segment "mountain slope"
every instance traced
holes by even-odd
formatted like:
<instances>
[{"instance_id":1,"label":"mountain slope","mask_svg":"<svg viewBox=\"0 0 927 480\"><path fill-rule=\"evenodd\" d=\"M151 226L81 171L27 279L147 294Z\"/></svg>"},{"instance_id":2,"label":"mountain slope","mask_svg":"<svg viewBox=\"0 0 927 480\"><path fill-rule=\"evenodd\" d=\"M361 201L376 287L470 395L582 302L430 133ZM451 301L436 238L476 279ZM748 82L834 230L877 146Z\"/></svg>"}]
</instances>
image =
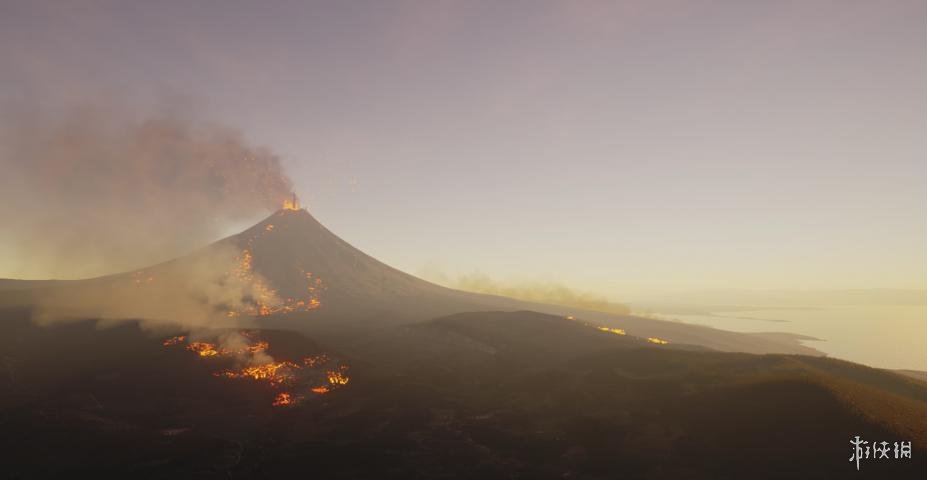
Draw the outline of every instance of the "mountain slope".
<instances>
[{"instance_id":1,"label":"mountain slope","mask_svg":"<svg viewBox=\"0 0 927 480\"><path fill-rule=\"evenodd\" d=\"M243 232L219 241L184 257L133 272L80 281L39 282L5 281L0 284L0 298L6 303L35 304L53 297L55 306L60 298L77 299L84 304L105 304L115 298L124 299L118 309L107 304L106 317L156 317L186 324L186 316L210 317L212 323L224 320L226 311L237 322L251 322L266 327L298 330L317 337L363 335L376 328L422 321L441 316L470 311L508 311L529 310L563 316L575 316L591 322L622 329L637 337L658 337L674 343L697 345L717 350L759 353L784 353L819 354L815 349L801 345L795 336L733 333L694 325L520 301L508 298L453 290L423 280L386 265L348 244L323 226L305 210L283 209ZM202 292L205 286L214 284L230 291L229 273L237 277L235 301L214 302L212 312L201 312L189 305L177 312L167 308L188 290L197 290L197 297L216 298L218 286ZM69 306L79 316L89 317L98 312Z\"/></svg>"}]
</instances>

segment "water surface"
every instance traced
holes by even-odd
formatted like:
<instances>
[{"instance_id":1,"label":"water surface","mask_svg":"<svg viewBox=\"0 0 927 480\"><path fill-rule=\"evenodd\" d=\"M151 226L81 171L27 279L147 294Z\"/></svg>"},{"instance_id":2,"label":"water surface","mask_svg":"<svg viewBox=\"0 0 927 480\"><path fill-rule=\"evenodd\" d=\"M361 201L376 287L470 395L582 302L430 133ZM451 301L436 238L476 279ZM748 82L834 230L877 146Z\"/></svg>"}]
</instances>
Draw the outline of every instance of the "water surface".
<instances>
[{"instance_id":1,"label":"water surface","mask_svg":"<svg viewBox=\"0 0 927 480\"><path fill-rule=\"evenodd\" d=\"M834 357L883 368L927 370L927 306L906 306L817 306L805 308L769 309L715 312L708 314L659 314L661 318L673 319L687 323L706 325L721 329L742 332L787 332L815 337L822 341L806 341L805 343Z\"/></svg>"}]
</instances>

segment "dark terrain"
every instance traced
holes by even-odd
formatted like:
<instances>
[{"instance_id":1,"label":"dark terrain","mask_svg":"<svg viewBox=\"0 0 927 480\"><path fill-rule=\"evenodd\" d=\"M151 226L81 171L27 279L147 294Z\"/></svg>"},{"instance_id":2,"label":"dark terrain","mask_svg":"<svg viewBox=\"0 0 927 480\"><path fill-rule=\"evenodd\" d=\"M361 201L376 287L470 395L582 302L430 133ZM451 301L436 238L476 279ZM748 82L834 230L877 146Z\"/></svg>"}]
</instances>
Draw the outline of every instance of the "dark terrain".
<instances>
[{"instance_id":1,"label":"dark terrain","mask_svg":"<svg viewBox=\"0 0 927 480\"><path fill-rule=\"evenodd\" d=\"M585 312L445 289L392 269L339 240L304 211L280 212L249 230L187 257L140 271L83 281L34 282L4 281L0 287L0 477L7 478L442 478L923 478L927 440L927 383L887 371L822 357L786 337L741 334L635 317ZM125 310L164 293L155 286L182 282L198 258L223 245L250 251L254 268L287 298L304 294L306 271L325 282L316 293L321 303L291 312L236 316L226 325L197 326L198 331L161 318L166 310ZM217 376L217 372L240 367L233 355L198 356L187 342L165 346L173 336L187 334L211 341L240 330L268 345L266 352L276 361L297 363L321 354L344 363L350 378L321 393L310 390L325 379L302 367L287 385L297 402L274 406L282 387L262 380ZM118 291L123 321L97 322L81 302L71 307L69 320L38 326L36 312L50 298L105 299ZM914 441L913 460L862 460L859 473L849 460L853 436L871 441ZM602 330L598 326L626 329L625 335Z\"/></svg>"},{"instance_id":2,"label":"dark terrain","mask_svg":"<svg viewBox=\"0 0 927 480\"><path fill-rule=\"evenodd\" d=\"M170 349L132 323L100 330L89 321L43 329L32 326L23 312L5 311L0 386L3 470L4 478L79 477L94 475L146 478L314 476L328 478L845 478L855 475L849 441L856 434L872 440L915 440L913 460L864 461L859 475L913 478L927 466L920 455L927 430L927 385L891 373L844 362L805 356L737 354L673 349L599 331L559 318L527 312L462 314L408 327L351 351L370 353L365 357L350 355L351 381L346 387L292 406L271 407L272 392L256 381L232 381L211 375L220 359L202 358L182 349ZM267 331L272 354L283 358L336 350L291 332Z\"/></svg>"}]
</instances>

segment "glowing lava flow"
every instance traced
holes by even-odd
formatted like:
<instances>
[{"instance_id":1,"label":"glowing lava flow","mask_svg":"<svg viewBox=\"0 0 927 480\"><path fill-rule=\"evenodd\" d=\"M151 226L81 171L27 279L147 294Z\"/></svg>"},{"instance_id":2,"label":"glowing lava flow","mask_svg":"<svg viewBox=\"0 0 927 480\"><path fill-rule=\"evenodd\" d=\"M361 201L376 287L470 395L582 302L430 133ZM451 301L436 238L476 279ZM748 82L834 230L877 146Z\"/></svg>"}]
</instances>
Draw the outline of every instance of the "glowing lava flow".
<instances>
[{"instance_id":1,"label":"glowing lava flow","mask_svg":"<svg viewBox=\"0 0 927 480\"><path fill-rule=\"evenodd\" d=\"M283 297L260 276L254 272L253 263L254 258L253 249L254 244L264 236L272 233L276 227L272 224L266 224L262 232L258 232L245 241L245 247L238 256L237 263L232 271L232 275L245 284L251 287L251 302L235 310L226 312L229 317L233 317L241 315L262 316L309 311L321 307L320 293L326 288L323 281L310 272L300 269L300 274L305 280L305 296L300 298ZM289 200L284 204L283 211L299 210L294 196L292 203L292 208L288 208Z\"/></svg>"},{"instance_id":2,"label":"glowing lava flow","mask_svg":"<svg viewBox=\"0 0 927 480\"><path fill-rule=\"evenodd\" d=\"M596 328L598 330L618 335L627 335L627 332L623 329L596 325L576 319L573 315L563 317L567 320L576 321L585 326ZM648 337L647 341L654 344L661 345L669 344L671 342L655 337Z\"/></svg>"},{"instance_id":3,"label":"glowing lava flow","mask_svg":"<svg viewBox=\"0 0 927 480\"><path fill-rule=\"evenodd\" d=\"M347 366L342 365L336 370L331 370L327 372L327 379L331 385L345 385L349 382L349 378L346 374Z\"/></svg>"},{"instance_id":4,"label":"glowing lava flow","mask_svg":"<svg viewBox=\"0 0 927 480\"><path fill-rule=\"evenodd\" d=\"M284 361L251 366L238 370L227 370L214 374L220 376L228 378L249 378L261 381L265 381L273 385L281 385L287 382L292 376L289 370L300 367L292 362Z\"/></svg>"},{"instance_id":5,"label":"glowing lava flow","mask_svg":"<svg viewBox=\"0 0 927 480\"><path fill-rule=\"evenodd\" d=\"M308 357L305 357L303 362L305 366L312 367L319 365L322 365L326 363L331 359L326 355L322 354Z\"/></svg>"},{"instance_id":6,"label":"glowing lava flow","mask_svg":"<svg viewBox=\"0 0 927 480\"><path fill-rule=\"evenodd\" d=\"M271 405L276 407L280 406L289 405L293 404L295 400L293 398L290 393L282 392L277 395Z\"/></svg>"},{"instance_id":7,"label":"glowing lava flow","mask_svg":"<svg viewBox=\"0 0 927 480\"><path fill-rule=\"evenodd\" d=\"M619 335L626 335L626 331L622 329L601 326L597 327L598 330L608 332Z\"/></svg>"},{"instance_id":8,"label":"glowing lava flow","mask_svg":"<svg viewBox=\"0 0 927 480\"><path fill-rule=\"evenodd\" d=\"M215 344L210 343L206 342L192 342L185 348L188 350L197 354L202 357L210 357L219 355L220 351Z\"/></svg>"},{"instance_id":9,"label":"glowing lava flow","mask_svg":"<svg viewBox=\"0 0 927 480\"><path fill-rule=\"evenodd\" d=\"M186 336L184 335L180 335L178 336L172 337L162 342L163 347L164 346L171 346L176 345L186 340Z\"/></svg>"},{"instance_id":10,"label":"glowing lava flow","mask_svg":"<svg viewBox=\"0 0 927 480\"><path fill-rule=\"evenodd\" d=\"M185 348L201 357L214 357L221 358L233 356L248 360L251 364L242 368L222 370L214 373L213 376L230 379L240 379L261 382L267 384L277 392L272 404L276 407L297 404L306 397L292 392L301 390L319 395L323 395L349 384L348 366L335 361L327 355L321 354L304 357L300 363L286 360L275 361L266 355L256 356L256 354L266 352L270 347L268 342L258 339L254 332L245 330L239 332L240 337L245 340L246 345L233 347L221 347L213 343L201 341L189 343ZM167 347L179 345L188 338L184 334L163 340L162 344ZM323 370L322 366L335 365Z\"/></svg>"},{"instance_id":11,"label":"glowing lava flow","mask_svg":"<svg viewBox=\"0 0 927 480\"><path fill-rule=\"evenodd\" d=\"M307 282L307 296L303 298L279 297L277 291L266 284L264 280L253 274L252 265L253 257L251 251L246 249L242 253L239 258L239 263L233 273L239 279L251 285L254 304L247 305L237 310L228 312L228 316L233 317L242 314L254 316L264 316L309 311L321 307L319 292L325 288L321 279L313 277L311 272L302 272Z\"/></svg>"}]
</instances>

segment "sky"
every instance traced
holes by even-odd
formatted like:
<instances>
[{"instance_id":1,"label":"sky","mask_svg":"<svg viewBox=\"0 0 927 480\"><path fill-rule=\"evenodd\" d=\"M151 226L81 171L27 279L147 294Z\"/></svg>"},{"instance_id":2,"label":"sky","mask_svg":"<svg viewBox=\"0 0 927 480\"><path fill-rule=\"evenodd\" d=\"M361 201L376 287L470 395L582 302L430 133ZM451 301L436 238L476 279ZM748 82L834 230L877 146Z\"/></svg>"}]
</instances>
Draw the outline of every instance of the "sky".
<instances>
[{"instance_id":1,"label":"sky","mask_svg":"<svg viewBox=\"0 0 927 480\"><path fill-rule=\"evenodd\" d=\"M495 277L554 281L617 299L654 292L715 289L927 288L927 23L927 3L920 1L463 1L57 2L0 0L0 107L10 119L27 107L52 111L78 105L114 105L135 112L177 111L238 129L248 142L275 151L308 210L343 239L385 262L408 272L434 278L480 273ZM24 255L22 248L0 242L0 277L6 276L2 260ZM3 215L28 215L29 206L16 207ZM248 223L239 218L227 233Z\"/></svg>"}]
</instances>

